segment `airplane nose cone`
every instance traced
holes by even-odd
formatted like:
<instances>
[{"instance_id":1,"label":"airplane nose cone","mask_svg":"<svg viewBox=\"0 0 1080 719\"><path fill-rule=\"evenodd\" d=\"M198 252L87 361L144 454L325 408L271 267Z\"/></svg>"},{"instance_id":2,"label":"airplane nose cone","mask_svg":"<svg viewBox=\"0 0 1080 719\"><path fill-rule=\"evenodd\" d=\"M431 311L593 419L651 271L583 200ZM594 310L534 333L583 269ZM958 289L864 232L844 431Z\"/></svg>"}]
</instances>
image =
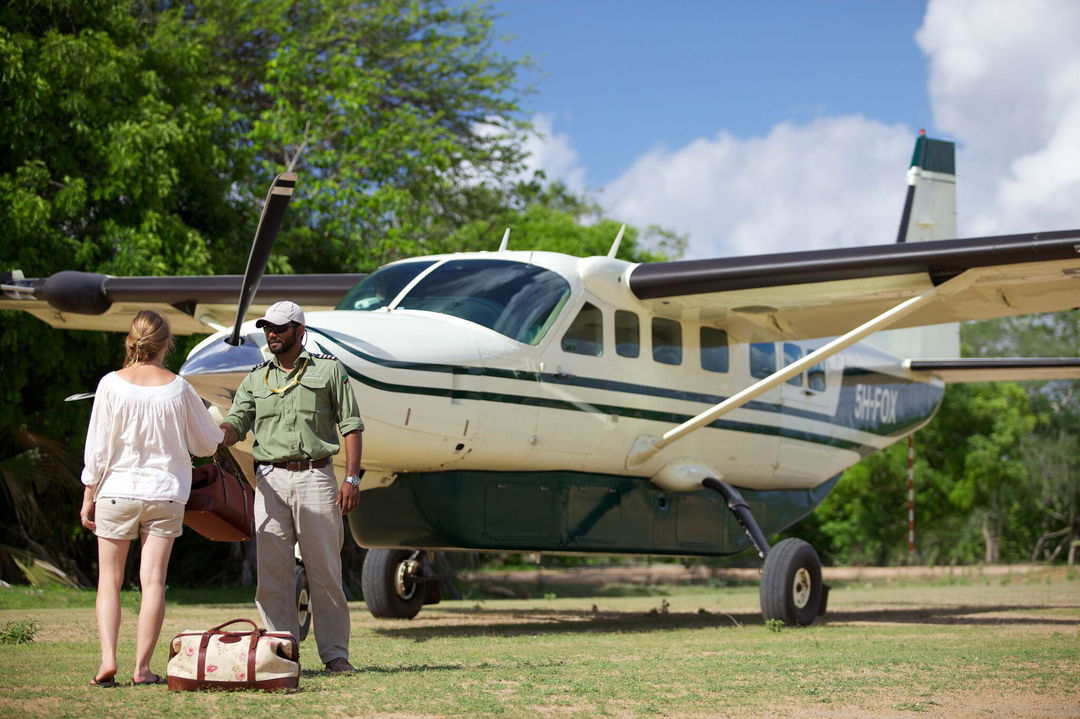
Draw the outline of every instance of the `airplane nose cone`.
<instances>
[{"instance_id":1,"label":"airplane nose cone","mask_svg":"<svg viewBox=\"0 0 1080 719\"><path fill-rule=\"evenodd\" d=\"M264 361L258 345L248 337L244 342L236 346L225 343L223 334L220 339L196 348L182 366L179 373L190 380L194 375L242 372L246 374L254 366Z\"/></svg>"},{"instance_id":2,"label":"airplane nose cone","mask_svg":"<svg viewBox=\"0 0 1080 719\"><path fill-rule=\"evenodd\" d=\"M236 388L253 367L264 361L258 345L249 335L241 345L233 346L225 342L228 333L222 333L206 340L192 351L179 372L195 389L202 398L226 410L231 404Z\"/></svg>"}]
</instances>

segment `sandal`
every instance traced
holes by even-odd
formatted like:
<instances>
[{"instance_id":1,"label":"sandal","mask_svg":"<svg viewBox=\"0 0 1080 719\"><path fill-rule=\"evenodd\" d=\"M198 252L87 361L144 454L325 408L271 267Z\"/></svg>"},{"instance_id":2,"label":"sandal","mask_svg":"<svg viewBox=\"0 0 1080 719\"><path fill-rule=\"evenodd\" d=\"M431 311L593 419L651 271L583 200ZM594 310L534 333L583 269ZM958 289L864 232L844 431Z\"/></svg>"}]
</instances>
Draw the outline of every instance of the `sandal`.
<instances>
[{"instance_id":1,"label":"sandal","mask_svg":"<svg viewBox=\"0 0 1080 719\"><path fill-rule=\"evenodd\" d=\"M154 675L153 679L141 681L137 681L133 680L131 685L135 686L154 685L165 684L166 682L165 678L159 675Z\"/></svg>"},{"instance_id":2,"label":"sandal","mask_svg":"<svg viewBox=\"0 0 1080 719\"><path fill-rule=\"evenodd\" d=\"M118 686L113 676L100 678L95 677L90 682L88 686L102 688L110 688Z\"/></svg>"}]
</instances>

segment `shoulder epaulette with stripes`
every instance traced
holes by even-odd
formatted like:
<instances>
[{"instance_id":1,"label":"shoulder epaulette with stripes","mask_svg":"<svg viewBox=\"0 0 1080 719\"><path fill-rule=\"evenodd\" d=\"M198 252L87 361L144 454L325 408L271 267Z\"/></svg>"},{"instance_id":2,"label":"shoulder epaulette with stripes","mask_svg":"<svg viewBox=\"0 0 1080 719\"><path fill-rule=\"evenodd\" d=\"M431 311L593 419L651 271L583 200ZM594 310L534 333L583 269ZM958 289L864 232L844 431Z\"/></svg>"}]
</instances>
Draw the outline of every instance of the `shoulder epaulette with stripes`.
<instances>
[{"instance_id":1,"label":"shoulder epaulette with stripes","mask_svg":"<svg viewBox=\"0 0 1080 719\"><path fill-rule=\"evenodd\" d=\"M267 360L263 362L252 367L250 371L255 371L266 366L270 364L271 360Z\"/></svg>"},{"instance_id":2,"label":"shoulder epaulette with stripes","mask_svg":"<svg viewBox=\"0 0 1080 719\"><path fill-rule=\"evenodd\" d=\"M312 358L332 360L336 359L336 357L332 355L328 354L314 353L309 353Z\"/></svg>"}]
</instances>

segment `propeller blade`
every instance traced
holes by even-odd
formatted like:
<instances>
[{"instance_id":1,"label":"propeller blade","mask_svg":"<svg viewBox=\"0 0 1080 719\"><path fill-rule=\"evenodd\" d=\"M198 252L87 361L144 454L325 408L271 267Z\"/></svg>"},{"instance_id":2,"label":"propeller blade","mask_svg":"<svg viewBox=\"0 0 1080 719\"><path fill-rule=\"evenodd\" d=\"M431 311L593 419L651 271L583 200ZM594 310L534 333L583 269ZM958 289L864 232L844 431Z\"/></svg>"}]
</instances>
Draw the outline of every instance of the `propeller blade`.
<instances>
[{"instance_id":1,"label":"propeller blade","mask_svg":"<svg viewBox=\"0 0 1080 719\"><path fill-rule=\"evenodd\" d=\"M236 319L231 337L225 341L234 346L240 344L240 327L256 293L267 264L274 241L281 226L288 203L292 196L297 178L297 174L292 172L283 172L275 178L268 193L250 253L243 281Z\"/></svg>"}]
</instances>

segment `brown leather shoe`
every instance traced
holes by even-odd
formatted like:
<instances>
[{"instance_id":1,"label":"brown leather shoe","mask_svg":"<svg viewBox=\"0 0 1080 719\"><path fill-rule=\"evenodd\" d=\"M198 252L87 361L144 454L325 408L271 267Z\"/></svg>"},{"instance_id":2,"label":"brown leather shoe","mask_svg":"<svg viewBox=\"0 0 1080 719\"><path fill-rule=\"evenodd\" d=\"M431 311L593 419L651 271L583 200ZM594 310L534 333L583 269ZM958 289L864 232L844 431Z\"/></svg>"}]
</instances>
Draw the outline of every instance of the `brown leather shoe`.
<instances>
[{"instance_id":1,"label":"brown leather shoe","mask_svg":"<svg viewBox=\"0 0 1080 719\"><path fill-rule=\"evenodd\" d=\"M326 672L332 674L350 674L355 672L355 668L344 658L340 657L332 660L325 665Z\"/></svg>"}]
</instances>

